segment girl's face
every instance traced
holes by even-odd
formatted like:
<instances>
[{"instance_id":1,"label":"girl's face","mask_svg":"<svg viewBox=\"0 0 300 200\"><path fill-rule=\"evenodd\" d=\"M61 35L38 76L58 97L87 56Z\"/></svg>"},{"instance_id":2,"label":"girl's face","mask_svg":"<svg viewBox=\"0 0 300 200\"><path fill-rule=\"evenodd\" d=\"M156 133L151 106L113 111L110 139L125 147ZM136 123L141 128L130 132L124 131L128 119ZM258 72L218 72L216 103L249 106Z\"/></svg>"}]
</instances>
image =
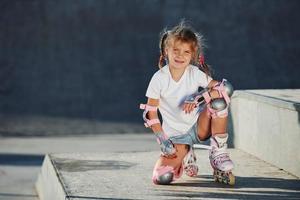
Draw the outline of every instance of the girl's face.
<instances>
[{"instance_id":1,"label":"girl's face","mask_svg":"<svg viewBox=\"0 0 300 200\"><path fill-rule=\"evenodd\" d=\"M192 51L191 44L177 40L171 40L170 43L169 47L166 48L166 54L168 58L169 66L173 68L180 69L184 69L190 64L192 57L193 52Z\"/></svg>"}]
</instances>

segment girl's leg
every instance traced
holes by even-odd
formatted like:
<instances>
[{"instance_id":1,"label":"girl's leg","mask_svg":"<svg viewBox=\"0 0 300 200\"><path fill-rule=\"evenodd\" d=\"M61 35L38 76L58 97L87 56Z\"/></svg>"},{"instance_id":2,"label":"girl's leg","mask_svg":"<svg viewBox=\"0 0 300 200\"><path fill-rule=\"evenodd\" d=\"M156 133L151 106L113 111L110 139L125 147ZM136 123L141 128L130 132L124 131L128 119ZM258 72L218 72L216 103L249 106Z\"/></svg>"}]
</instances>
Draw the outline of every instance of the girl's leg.
<instances>
[{"instance_id":1,"label":"girl's leg","mask_svg":"<svg viewBox=\"0 0 300 200\"><path fill-rule=\"evenodd\" d=\"M211 116L207 114L207 108L205 108L200 114L197 121L197 133L200 140L203 141L207 139L211 136L212 131L211 128L211 124L212 118Z\"/></svg>"},{"instance_id":2,"label":"girl's leg","mask_svg":"<svg viewBox=\"0 0 300 200\"><path fill-rule=\"evenodd\" d=\"M227 127L228 117L219 118L221 117L212 118L210 115L207 114L207 108L205 108L203 112L202 111L198 118L198 136L200 140L204 140L208 139L208 137L217 135L218 134L223 135L221 134L227 133Z\"/></svg>"},{"instance_id":3,"label":"girl's leg","mask_svg":"<svg viewBox=\"0 0 300 200\"><path fill-rule=\"evenodd\" d=\"M182 164L183 162L183 160L188 151L188 146L184 144L175 144L176 151L176 155L174 158L170 158L162 156L158 159L155 165L153 172L153 176L152 178L154 183L156 184L160 184L158 180L161 173L163 173L167 170L166 169L170 171L171 170L175 178L179 178L181 176L183 168Z\"/></svg>"},{"instance_id":4,"label":"girl's leg","mask_svg":"<svg viewBox=\"0 0 300 200\"><path fill-rule=\"evenodd\" d=\"M221 136L227 133L227 128L228 118L227 116L225 117L221 117L223 118L219 117L213 118L211 122L211 128L212 136L219 135Z\"/></svg>"},{"instance_id":5,"label":"girl's leg","mask_svg":"<svg viewBox=\"0 0 300 200\"><path fill-rule=\"evenodd\" d=\"M229 157L229 154L226 152L228 135L227 131L227 127L228 117L218 117L212 118L208 113L207 108L199 115L198 122L198 136L200 140L204 140L208 139L208 137L212 136L210 140L211 140L211 144L212 150L210 150L210 159L212 167L224 171L228 171L232 170L233 166L233 163Z\"/></svg>"},{"instance_id":6,"label":"girl's leg","mask_svg":"<svg viewBox=\"0 0 300 200\"><path fill-rule=\"evenodd\" d=\"M210 156L210 161L213 168L216 169L227 172L232 170L233 168L233 163L229 156L228 152L226 151L227 147L228 134L227 131L227 123L228 119L229 118L226 117L222 118L216 118L212 119L212 136L210 140L211 145Z\"/></svg>"}]
</instances>

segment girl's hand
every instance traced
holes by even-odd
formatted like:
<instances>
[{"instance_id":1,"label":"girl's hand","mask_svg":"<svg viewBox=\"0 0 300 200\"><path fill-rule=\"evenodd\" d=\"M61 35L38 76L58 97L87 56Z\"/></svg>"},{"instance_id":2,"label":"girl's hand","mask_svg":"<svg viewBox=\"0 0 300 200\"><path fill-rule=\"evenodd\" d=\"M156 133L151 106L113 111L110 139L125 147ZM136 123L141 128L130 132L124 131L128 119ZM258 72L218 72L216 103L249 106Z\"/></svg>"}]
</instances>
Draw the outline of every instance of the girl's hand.
<instances>
[{"instance_id":1,"label":"girl's hand","mask_svg":"<svg viewBox=\"0 0 300 200\"><path fill-rule=\"evenodd\" d=\"M171 141L172 140L167 139L169 140L165 140L163 143L165 144L161 145L161 148L162 156L169 158L175 158L177 157L176 153L177 151L174 145Z\"/></svg>"},{"instance_id":2,"label":"girl's hand","mask_svg":"<svg viewBox=\"0 0 300 200\"><path fill-rule=\"evenodd\" d=\"M183 112L184 110L186 114L189 114L195 109L196 105L195 103L184 103L183 106Z\"/></svg>"},{"instance_id":3,"label":"girl's hand","mask_svg":"<svg viewBox=\"0 0 300 200\"><path fill-rule=\"evenodd\" d=\"M176 157L175 152L176 154L176 149L174 145L170 139L162 132L158 132L154 134L156 135L157 141L160 146L161 152L163 156L168 158L172 158Z\"/></svg>"}]
</instances>

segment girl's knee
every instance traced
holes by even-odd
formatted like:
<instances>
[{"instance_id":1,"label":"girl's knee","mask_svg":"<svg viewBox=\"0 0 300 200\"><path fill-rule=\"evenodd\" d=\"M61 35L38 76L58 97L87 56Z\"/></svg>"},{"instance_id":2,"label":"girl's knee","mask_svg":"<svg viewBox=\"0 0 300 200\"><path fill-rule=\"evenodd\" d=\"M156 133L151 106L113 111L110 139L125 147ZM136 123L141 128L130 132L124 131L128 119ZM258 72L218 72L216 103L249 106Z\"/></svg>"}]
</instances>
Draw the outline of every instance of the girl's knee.
<instances>
[{"instance_id":1,"label":"girl's knee","mask_svg":"<svg viewBox=\"0 0 300 200\"><path fill-rule=\"evenodd\" d=\"M183 158L187 153L189 149L189 146L185 144L175 144L176 152L176 154L177 158L182 159L183 159Z\"/></svg>"},{"instance_id":2,"label":"girl's knee","mask_svg":"<svg viewBox=\"0 0 300 200\"><path fill-rule=\"evenodd\" d=\"M204 131L198 130L198 134L197 132L198 138L202 141L204 141L210 138L211 134L210 132L206 131Z\"/></svg>"},{"instance_id":3,"label":"girl's knee","mask_svg":"<svg viewBox=\"0 0 300 200\"><path fill-rule=\"evenodd\" d=\"M177 151L181 153L182 152L186 151L188 149L188 145L184 144L175 144L175 147Z\"/></svg>"},{"instance_id":4,"label":"girl's knee","mask_svg":"<svg viewBox=\"0 0 300 200\"><path fill-rule=\"evenodd\" d=\"M211 134L203 136L198 136L201 141L204 141L210 138Z\"/></svg>"}]
</instances>

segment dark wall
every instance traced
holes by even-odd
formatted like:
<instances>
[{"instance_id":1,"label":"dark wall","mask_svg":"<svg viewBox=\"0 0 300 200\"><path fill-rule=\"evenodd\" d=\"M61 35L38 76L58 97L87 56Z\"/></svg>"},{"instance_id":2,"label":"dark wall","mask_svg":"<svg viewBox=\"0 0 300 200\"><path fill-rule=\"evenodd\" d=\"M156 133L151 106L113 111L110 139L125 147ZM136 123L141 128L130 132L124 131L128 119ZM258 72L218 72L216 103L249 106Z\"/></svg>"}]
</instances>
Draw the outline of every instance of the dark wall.
<instances>
[{"instance_id":1,"label":"dark wall","mask_svg":"<svg viewBox=\"0 0 300 200\"><path fill-rule=\"evenodd\" d=\"M0 108L2 114L25 114L97 119L108 121L120 121L141 122L141 112L138 108L138 104L146 100L144 96L147 85L153 73L157 70L159 33L163 28L175 25L183 18L191 22L195 29L203 33L207 42L206 60L214 68L214 77L218 79L225 77L230 80L237 89L280 88L300 88L299 74L300 70L300 0L251 0L247 1L223 0L212 1L198 0L142 0L67 0L63 1L57 0L46 1L30 0L23 1L3 0L0 3Z\"/></svg>"}]
</instances>

